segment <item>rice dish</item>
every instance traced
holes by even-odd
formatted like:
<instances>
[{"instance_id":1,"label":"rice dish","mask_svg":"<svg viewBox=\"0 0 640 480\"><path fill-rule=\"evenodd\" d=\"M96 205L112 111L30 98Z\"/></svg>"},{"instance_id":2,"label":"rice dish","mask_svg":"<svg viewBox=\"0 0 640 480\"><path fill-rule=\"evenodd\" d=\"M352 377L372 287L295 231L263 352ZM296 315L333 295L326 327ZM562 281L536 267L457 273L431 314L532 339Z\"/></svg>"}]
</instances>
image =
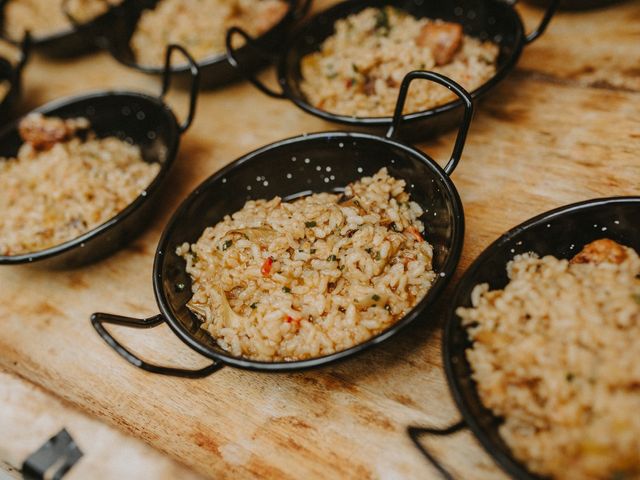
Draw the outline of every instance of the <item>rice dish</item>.
<instances>
[{"instance_id":1,"label":"rice dish","mask_svg":"<svg viewBox=\"0 0 640 480\"><path fill-rule=\"evenodd\" d=\"M533 254L518 255L506 266L510 281L504 289L490 291L486 284L476 286L472 294L472 308L459 308L458 312L474 344L467 353L482 403L505 421L499 428L500 434L515 455L533 472L558 479L640 479L640 286L640 258L635 251L607 239L591 243L571 261L548 256L540 258Z\"/></svg>"},{"instance_id":2,"label":"rice dish","mask_svg":"<svg viewBox=\"0 0 640 480\"><path fill-rule=\"evenodd\" d=\"M457 82L470 91L477 89L495 74L499 48L494 42L480 40L464 34L460 24L425 18L415 18L408 13L393 7L368 8L335 22L335 32L323 42L319 51L304 56L301 63L302 82L301 89L310 104L322 110L341 115L361 117L385 117L393 114L401 82L406 74L413 70L429 70L443 74ZM405 107L405 113L427 110L455 99L455 94L440 85L424 81L414 81L411 86Z\"/></svg>"},{"instance_id":3,"label":"rice dish","mask_svg":"<svg viewBox=\"0 0 640 480\"><path fill-rule=\"evenodd\" d=\"M192 297L187 306L202 322L203 326L222 348L234 355L262 361L294 361L326 355L361 343L391 326L416 305L428 291L436 276L432 266L433 248L423 237L424 226L419 219L423 212L404 190L405 182L391 177L385 168L372 176L363 178L347 186L344 194L318 193L287 203L278 198L248 201L242 209L205 230L197 243L180 245L176 252L186 260L186 270L192 280Z\"/></svg>"},{"instance_id":4,"label":"rice dish","mask_svg":"<svg viewBox=\"0 0 640 480\"><path fill-rule=\"evenodd\" d=\"M226 52L225 39L227 30L232 26L239 26L253 36L258 36L266 32L285 16L289 4L284 0L161 0L154 8L143 12L131 40L130 44L138 63L151 66L160 66L164 64L167 45L174 43L185 47L197 61Z\"/></svg>"},{"instance_id":5,"label":"rice dish","mask_svg":"<svg viewBox=\"0 0 640 480\"><path fill-rule=\"evenodd\" d=\"M4 24L6 36L14 40L21 40L24 36L25 32L29 31L35 38L49 35L71 29L73 25L63 11L63 0L9 0L4 7ZM107 12L111 7L120 4L123 0L69 0L66 5L69 13L78 23L86 23Z\"/></svg>"},{"instance_id":6,"label":"rice dish","mask_svg":"<svg viewBox=\"0 0 640 480\"><path fill-rule=\"evenodd\" d=\"M7 256L39 251L78 237L110 219L129 205L148 187L159 171L160 164L144 162L140 149L115 137L98 138L89 130L90 124L86 118L70 119L46 118L39 114L31 114L20 123L20 133L24 141L15 158L0 158L0 251L0 255Z\"/></svg>"}]
</instances>

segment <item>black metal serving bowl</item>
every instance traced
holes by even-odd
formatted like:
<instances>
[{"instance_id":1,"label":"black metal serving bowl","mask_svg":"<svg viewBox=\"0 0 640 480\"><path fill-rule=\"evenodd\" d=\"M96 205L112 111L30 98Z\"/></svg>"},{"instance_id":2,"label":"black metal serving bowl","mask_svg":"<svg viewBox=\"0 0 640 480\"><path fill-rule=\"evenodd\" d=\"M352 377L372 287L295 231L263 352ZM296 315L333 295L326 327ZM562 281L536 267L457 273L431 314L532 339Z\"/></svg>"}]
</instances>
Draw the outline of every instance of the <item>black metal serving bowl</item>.
<instances>
[{"instance_id":1,"label":"black metal serving bowl","mask_svg":"<svg viewBox=\"0 0 640 480\"><path fill-rule=\"evenodd\" d=\"M22 89L22 71L28 59L31 41L28 34L21 44L21 50L19 58L15 64L5 58L0 57L0 81L5 80L9 82L9 89L4 97L0 101L0 125L5 123L8 119L14 107L20 98Z\"/></svg>"},{"instance_id":2,"label":"black metal serving bowl","mask_svg":"<svg viewBox=\"0 0 640 480\"><path fill-rule=\"evenodd\" d=\"M67 14L71 22L70 26L59 31L44 35L32 35L32 45L38 52L51 57L69 57L85 53L94 49L99 45L99 41L109 29L117 17L134 7L135 0L124 0L121 4L111 8L103 14L88 22L77 23ZM4 9L8 0L0 0L0 36L9 42L16 43L16 39L11 38L6 35L4 27L5 22Z\"/></svg>"},{"instance_id":3,"label":"black metal serving bowl","mask_svg":"<svg viewBox=\"0 0 640 480\"><path fill-rule=\"evenodd\" d=\"M131 38L136 29L140 17L144 9L154 8L159 0L144 0L142 8L127 11L124 15L120 15L112 26L110 33L106 39L109 50L116 60L129 67L148 74L159 75L163 73L163 68L138 64L130 45ZM269 30L255 40L262 49L271 50L280 48L293 24L301 18L307 12L312 0L289 0L289 8L284 17ZM238 75L234 68L227 62L227 54L223 52L198 61L201 74L201 87L206 88L214 88L225 84L237 79ZM265 60L251 48L241 48L237 53L249 70L254 71L266 64ZM188 80L189 69L187 65L172 66L172 72L182 86Z\"/></svg>"},{"instance_id":4,"label":"black metal serving bowl","mask_svg":"<svg viewBox=\"0 0 640 480\"><path fill-rule=\"evenodd\" d=\"M347 358L388 339L423 315L439 295L454 271L458 262L464 235L464 216L460 198L449 176L458 164L472 115L472 100L461 88L444 77L428 72L411 72L403 82L398 106L400 112L410 81L417 78L427 79L448 85L465 99L466 114L460 128L451 159L443 169L427 155L418 150L397 141L394 137L401 122L399 113L385 138L365 133L331 132L310 134L286 139L264 147L241 157L203 182L184 201L166 227L157 247L153 271L154 292L161 314L151 318L137 319L102 313L92 315L92 323L103 339L123 357L135 366L154 373L191 377L202 377L225 365L258 371L289 371L316 367ZM315 192L340 190L349 183L377 171L386 166L392 176L405 180L412 199L421 205L425 211L426 238L434 247L433 267L439 275L427 294L416 306L394 325L366 342L333 354L301 361L283 362L261 362L231 355L216 344L215 340L201 326L201 322L185 307L191 296L191 280L185 269L185 261L175 253L176 246L197 241L203 230L243 207L248 199L271 198L275 196L292 199ZM157 366L141 360L114 339L104 327L105 322L137 328L153 327L166 321L174 333L192 349L214 361L211 366L195 371Z\"/></svg>"},{"instance_id":5,"label":"black metal serving bowl","mask_svg":"<svg viewBox=\"0 0 640 480\"><path fill-rule=\"evenodd\" d=\"M470 94L476 100L490 92L515 66L525 46L533 41L543 33L555 11L558 0L553 0L540 24L532 33L526 34L522 20L512 4L501 0L349 0L340 3L310 18L294 32L285 49L275 55L274 61L277 66L279 90L269 88L253 76L245 66L242 57L235 55L232 43L233 37L240 36L252 44L250 36L239 28L230 29L227 36L227 51L230 62L252 83L260 90L271 97L289 100L306 112L331 122L362 128L367 127L377 131L387 128L392 124L392 117L358 117L335 114L318 108L309 103L300 87L302 81L301 62L303 57L318 50L325 39L333 34L335 22L369 7L391 6L408 12L415 17L440 19L463 24L465 34L482 39L492 40L500 46L496 75ZM434 108L405 115L404 119L406 124L403 134L408 138L433 134L450 128L460 122L464 104L459 99ZM261 50L260 45L254 44L255 51Z\"/></svg>"},{"instance_id":6,"label":"black metal serving bowl","mask_svg":"<svg viewBox=\"0 0 640 480\"><path fill-rule=\"evenodd\" d=\"M457 307L471 307L471 292L477 284L488 283L491 290L504 288L508 282L505 265L517 254L534 252L542 256L552 255L558 258L571 258L590 242L605 237L640 251L640 229L637 222L640 217L640 197L615 197L587 201L562 207L535 217L512 229L489 246L472 264L462 278L454 294L447 313L442 346L444 365L450 389L462 416L462 421L448 428L426 428L410 427L409 431L414 441L436 468L447 478L453 478L446 470L418 440L422 434L448 435L464 428L469 428L487 452L506 473L517 479L537 480L541 478L528 470L522 463L515 459L497 430L503 421L482 405L474 381L471 377L472 371L465 352L472 344L456 312Z\"/></svg>"},{"instance_id":7,"label":"black metal serving bowl","mask_svg":"<svg viewBox=\"0 0 640 480\"><path fill-rule=\"evenodd\" d=\"M91 123L91 127L98 137L115 136L140 147L145 162L161 164L160 171L146 189L133 202L111 219L78 237L55 246L38 251L22 254L0 256L0 264L12 265L37 262L41 266L57 268L69 268L90 262L105 256L127 243L144 228L152 216L153 208L160 196L161 186L166 182L177 153L181 134L187 130L193 119L198 92L198 73L196 63L192 63L193 84L189 112L186 120L181 125L164 100L170 81L170 74L165 75L162 91L159 97L136 92L122 91L105 91L70 97L52 102L34 110L46 115L65 118L86 117ZM18 130L18 119L0 131L0 157L15 157L22 143ZM181 50L183 54L188 55L181 47L171 46L167 51L167 60L175 49Z\"/></svg>"},{"instance_id":8,"label":"black metal serving bowl","mask_svg":"<svg viewBox=\"0 0 640 480\"><path fill-rule=\"evenodd\" d=\"M583 10L606 7L614 4L622 2L626 0L561 0L559 6L559 10ZM545 7L550 4L551 0L527 0L527 2L540 6Z\"/></svg>"}]
</instances>

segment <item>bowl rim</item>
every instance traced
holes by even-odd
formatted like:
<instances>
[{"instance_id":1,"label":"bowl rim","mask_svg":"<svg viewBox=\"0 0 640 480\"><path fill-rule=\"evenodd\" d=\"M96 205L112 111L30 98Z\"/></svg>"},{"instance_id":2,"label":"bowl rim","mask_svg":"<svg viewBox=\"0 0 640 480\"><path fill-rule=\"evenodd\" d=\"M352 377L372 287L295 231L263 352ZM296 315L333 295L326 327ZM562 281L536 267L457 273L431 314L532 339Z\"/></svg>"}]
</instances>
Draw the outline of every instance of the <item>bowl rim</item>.
<instances>
[{"instance_id":1,"label":"bowl rim","mask_svg":"<svg viewBox=\"0 0 640 480\"><path fill-rule=\"evenodd\" d=\"M463 293L469 289L478 271L487 259L494 255L497 249L512 241L528 230L577 212L588 210L595 207L630 204L637 204L640 208L640 196L616 196L591 199L569 204L546 211L531 218L510 229L485 248L466 270L456 286L449 305L445 311L444 324L441 346L443 363L449 389L457 407L461 414L464 424L468 427L487 453L504 471L515 478L527 480L540 480L541 477L530 472L521 462L499 450L486 432L486 429L474 415L463 394L464 388L461 383L461 379L455 374L453 358L451 351L454 328L457 308L462 305ZM477 392L477 388L474 381L473 389ZM456 325L455 329L462 328ZM495 420L500 419L494 415Z\"/></svg>"},{"instance_id":2,"label":"bowl rim","mask_svg":"<svg viewBox=\"0 0 640 480\"><path fill-rule=\"evenodd\" d=\"M144 195L140 194L122 210L108 220L77 237L47 248L33 252L22 253L17 255L0 255L0 265L32 263L59 255L76 248L84 248L84 244L105 233L110 231L142 206L159 188L168 173L176 158L180 139L180 133L175 115L162 99L144 93L122 90L102 90L79 95L71 96L55 100L30 111L23 116L9 123L0 130L0 139L13 130L17 129L19 122L27 115L32 113L54 114L60 109L78 103L93 99L117 96L124 97L129 97L155 105L163 112L175 135L175 140L167 152L165 161L160 163L160 169L154 178L144 191Z\"/></svg>"},{"instance_id":3,"label":"bowl rim","mask_svg":"<svg viewBox=\"0 0 640 480\"><path fill-rule=\"evenodd\" d=\"M107 49L113 58L123 65L147 74L162 75L165 70L164 61L162 65L146 65L127 60L120 54L121 49L118 46L120 41L117 42L107 41ZM288 8L285 14L273 25L266 31L256 38L256 41L260 42L266 37L270 35L278 29L283 28L294 21L295 12L302 0L286 0L288 4ZM227 55L225 49L222 52L211 55L195 62L200 69L227 62ZM170 68L170 73L184 73L189 71L189 63L176 65ZM139 21L139 17L135 23L133 31L126 40L126 44L130 44L132 36ZM141 15L144 10L153 10L155 7L139 9L136 13Z\"/></svg>"},{"instance_id":4,"label":"bowl rim","mask_svg":"<svg viewBox=\"0 0 640 480\"><path fill-rule=\"evenodd\" d=\"M440 166L428 155L413 147L388 138L361 132L331 131L300 135L280 140L257 149L240 157L203 181L186 197L173 213L160 238L154 259L153 272L153 286L157 304L165 320L172 330L187 346L206 357L219 361L225 365L250 370L285 372L319 367L350 357L384 341L391 337L423 315L428 306L436 301L457 268L464 239L465 222L462 202L453 182ZM335 139L354 139L375 142L403 150L419 160L439 177L451 202L453 223L452 247L437 278L425 296L403 317L381 333L347 349L330 354L305 360L269 362L252 360L214 351L195 339L191 335L173 315L163 285L162 267L164 262L163 255L170 247L168 243L176 224L183 216L185 211L202 192L214 186L230 172L269 151L297 143L303 145L307 142L330 138Z\"/></svg>"},{"instance_id":5,"label":"bowl rim","mask_svg":"<svg viewBox=\"0 0 640 480\"><path fill-rule=\"evenodd\" d=\"M331 122L353 126L386 127L392 124L393 116L375 117L364 117L336 114L313 106L302 96L296 95L289 80L288 74L290 67L287 52L283 52L279 57L276 68L278 81L284 96L305 112ZM516 24L518 33L514 50L493 76L479 87L469 92L474 100L483 97L499 83L513 70L519 59L526 43L526 38L522 18L512 4L496 0L483 0L488 3L493 3L507 10ZM316 27L321 18L327 16L334 18L333 23L338 19L344 18L354 10L360 10L381 2L394 5L393 0L347 0L336 4L310 17L293 32L290 38L292 44L305 35L308 30ZM455 99L445 104L428 109L403 115L403 122L413 122L437 116L463 106L461 99ZM429 8L428 2L423 2L420 7ZM302 60L298 57L297 64Z\"/></svg>"}]
</instances>

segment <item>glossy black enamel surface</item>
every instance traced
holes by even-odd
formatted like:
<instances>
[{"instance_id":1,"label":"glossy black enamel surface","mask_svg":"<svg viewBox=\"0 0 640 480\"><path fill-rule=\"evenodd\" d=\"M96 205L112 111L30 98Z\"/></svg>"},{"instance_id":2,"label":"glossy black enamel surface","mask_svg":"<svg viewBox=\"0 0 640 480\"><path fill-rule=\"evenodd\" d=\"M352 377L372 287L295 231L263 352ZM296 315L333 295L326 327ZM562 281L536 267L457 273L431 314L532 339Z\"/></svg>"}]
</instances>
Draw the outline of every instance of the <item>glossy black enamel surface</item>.
<instances>
[{"instance_id":1,"label":"glossy black enamel surface","mask_svg":"<svg viewBox=\"0 0 640 480\"><path fill-rule=\"evenodd\" d=\"M142 9L138 8L119 16L112 26L107 40L109 50L118 61L127 66L145 73L159 75L165 70L162 66L154 67L138 64L130 45L130 40L136 28ZM293 24L307 9L311 0L290 0L290 6L285 16L271 29L257 39L262 49L269 51L279 48ZM199 61L198 63L201 73L201 86L205 88L217 87L236 79L239 74L228 64L226 53L221 53ZM243 48L238 52L243 61L252 72L267 64L265 59L254 50L247 48ZM172 68L172 72L179 84L183 86L189 77L187 65L179 65ZM146 0L139 3L146 8L153 8L159 0Z\"/></svg>"},{"instance_id":2,"label":"glossy black enamel surface","mask_svg":"<svg viewBox=\"0 0 640 480\"><path fill-rule=\"evenodd\" d=\"M334 32L334 25L337 20L370 7L379 7L390 5L408 12L415 17L437 18L462 24L466 34L482 39L492 40L500 46L496 75L482 86L471 93L473 98L481 98L500 82L514 67L526 43L535 39L546 27L545 22L534 35L526 36L521 18L511 4L498 0L349 0L340 3L316 15L304 23L293 35L287 50L280 55L278 63L278 78L283 97L291 100L299 107L309 113L330 121L353 126L377 128L390 126L391 117L356 117L337 115L317 108L308 103L299 86L302 80L300 63L303 56L318 50L322 42ZM425 111L406 115L404 136L410 138L432 134L451 128L459 122L462 114L462 102L456 101ZM554 7L547 12L548 20L553 13ZM238 63L242 71L242 59Z\"/></svg>"},{"instance_id":3,"label":"glossy black enamel surface","mask_svg":"<svg viewBox=\"0 0 640 480\"><path fill-rule=\"evenodd\" d=\"M564 10L583 10L606 7L616 3L620 3L627 0L560 0L559 9ZM527 0L527 2L544 7L549 6L550 0Z\"/></svg>"},{"instance_id":4,"label":"glossy black enamel surface","mask_svg":"<svg viewBox=\"0 0 640 480\"><path fill-rule=\"evenodd\" d=\"M561 258L571 258L586 244L600 238L609 238L640 251L640 196L593 200L564 207L539 216L511 230L488 247L468 269L457 288L448 311L443 340L443 355L446 373L452 393L466 423L487 451L506 472L518 479L539 479L513 458L498 432L499 420L481 404L466 356L465 351L471 344L458 316L454 313L459 306L470 307L471 292L477 284L488 283L492 290L502 288L508 283L506 264L514 255L532 251L542 256L551 255Z\"/></svg>"},{"instance_id":5,"label":"glossy black enamel surface","mask_svg":"<svg viewBox=\"0 0 640 480\"><path fill-rule=\"evenodd\" d=\"M178 149L180 129L172 112L160 98L132 92L101 92L55 101L34 111L65 118L83 116L89 119L93 129L99 137L116 136L126 141L140 146L145 161L160 163L161 170L145 192L126 208L110 220L83 235L65 243L35 253L10 256L0 256L0 264L11 264L37 262L48 267L71 267L95 260L110 253L129 241L143 229L151 215L153 206L158 197L161 184L165 181ZM17 131L18 119L0 131L0 157L14 157L22 142Z\"/></svg>"},{"instance_id":6,"label":"glossy black enamel surface","mask_svg":"<svg viewBox=\"0 0 640 480\"><path fill-rule=\"evenodd\" d=\"M457 264L463 240L464 220L460 199L449 178L438 165L421 152L391 140L364 134L337 132L308 135L285 140L251 153L237 160L205 181L181 205L168 225L159 243L154 266L154 290L162 313L173 330L186 344L207 357L238 367L261 370L291 370L318 366L350 356L385 340L424 314L425 309L433 302L449 279ZM386 165L391 175L406 180L409 193L425 210L426 237L434 246L434 269L442 273L424 299L399 322L381 334L362 344L328 356L295 362L258 362L232 356L218 346L210 335L200 328L201 323L185 306L191 295L191 281L185 270L185 261L175 254L175 248L185 242L195 243L205 228L220 221L224 216L240 209L248 199L271 198L277 195L290 199L313 192L338 191L348 183L373 173Z\"/></svg>"},{"instance_id":7,"label":"glossy black enamel surface","mask_svg":"<svg viewBox=\"0 0 640 480\"><path fill-rule=\"evenodd\" d=\"M135 0L125 0L118 6L112 8L102 15L89 22L68 27L60 31L42 36L34 36L31 43L40 53L53 57L69 57L82 54L95 49L100 40L111 27L118 16L134 7ZM15 39L10 39L4 35L4 6L8 0L2 0L0 4L0 30L2 37L14 43Z\"/></svg>"}]
</instances>

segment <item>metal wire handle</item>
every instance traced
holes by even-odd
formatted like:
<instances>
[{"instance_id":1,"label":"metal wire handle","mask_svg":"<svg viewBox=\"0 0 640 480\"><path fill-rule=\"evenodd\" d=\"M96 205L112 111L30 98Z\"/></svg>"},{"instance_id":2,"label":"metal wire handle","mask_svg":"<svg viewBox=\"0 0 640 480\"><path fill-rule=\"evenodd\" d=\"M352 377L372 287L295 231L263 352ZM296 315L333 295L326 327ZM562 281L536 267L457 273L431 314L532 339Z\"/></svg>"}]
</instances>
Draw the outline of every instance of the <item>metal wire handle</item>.
<instances>
[{"instance_id":1,"label":"metal wire handle","mask_svg":"<svg viewBox=\"0 0 640 480\"><path fill-rule=\"evenodd\" d=\"M422 435L447 436L458 432L466 428L466 423L462 420L448 427L440 428L412 427L408 427L407 432L414 443L432 465L446 480L455 480L451 473L430 453L428 449L421 444L419 440Z\"/></svg>"},{"instance_id":2,"label":"metal wire handle","mask_svg":"<svg viewBox=\"0 0 640 480\"><path fill-rule=\"evenodd\" d=\"M20 56L16 65L15 72L16 70L16 76L19 76L27 61L30 55L32 42L32 37L30 31L26 31L23 38L21 45L21 49Z\"/></svg>"},{"instance_id":3,"label":"metal wire handle","mask_svg":"<svg viewBox=\"0 0 640 480\"><path fill-rule=\"evenodd\" d=\"M187 50L179 44L169 44L166 49L165 60L160 98L164 98L170 86L173 70L171 67L171 59L174 51L178 50L185 56L188 62L192 80L191 83L189 109L187 117L183 123L179 127L181 133L184 133L189 127L193 121L195 115L200 81L200 70L198 64Z\"/></svg>"},{"instance_id":4,"label":"metal wire handle","mask_svg":"<svg viewBox=\"0 0 640 480\"><path fill-rule=\"evenodd\" d=\"M455 142L451 158L444 168L445 173L451 175L455 169L461 157L464 146L473 115L474 108L471 95L460 85L446 76L433 72L420 70L416 70L408 73L404 78L401 85L391 125L386 134L386 138L393 138L396 134L403 119L403 112L409 87L412 81L416 79L425 79L439 84L447 88L457 94L464 104L464 114Z\"/></svg>"},{"instance_id":5,"label":"metal wire handle","mask_svg":"<svg viewBox=\"0 0 640 480\"><path fill-rule=\"evenodd\" d=\"M550 4L549 4L541 22L538 27L526 36L526 43L528 44L536 40L539 36L543 34L555 13L556 12L560 2L560 0L552 0Z\"/></svg>"},{"instance_id":6,"label":"metal wire handle","mask_svg":"<svg viewBox=\"0 0 640 480\"><path fill-rule=\"evenodd\" d=\"M237 51L233 46L233 37L238 35L244 38L246 45L253 49L263 57L271 61L274 59L262 50L254 38L245 31L239 27L233 26L227 31L226 38L226 45L228 61L235 69L239 71L242 76L262 92L271 97L281 99L287 98L287 95L282 91L278 92L266 86L251 73L246 70L240 63L237 57Z\"/></svg>"},{"instance_id":7,"label":"metal wire handle","mask_svg":"<svg viewBox=\"0 0 640 480\"><path fill-rule=\"evenodd\" d=\"M162 315L141 319L127 317L105 313L94 313L91 317L91 323L102 339L123 358L133 365L141 369L149 372L158 374L188 378L203 378L215 372L224 366L223 362L216 361L212 364L206 367L196 370L189 370L171 367L160 366L148 363L141 359L130 351L120 343L105 329L103 324L107 323L141 329L152 328L163 323L165 318Z\"/></svg>"}]
</instances>

